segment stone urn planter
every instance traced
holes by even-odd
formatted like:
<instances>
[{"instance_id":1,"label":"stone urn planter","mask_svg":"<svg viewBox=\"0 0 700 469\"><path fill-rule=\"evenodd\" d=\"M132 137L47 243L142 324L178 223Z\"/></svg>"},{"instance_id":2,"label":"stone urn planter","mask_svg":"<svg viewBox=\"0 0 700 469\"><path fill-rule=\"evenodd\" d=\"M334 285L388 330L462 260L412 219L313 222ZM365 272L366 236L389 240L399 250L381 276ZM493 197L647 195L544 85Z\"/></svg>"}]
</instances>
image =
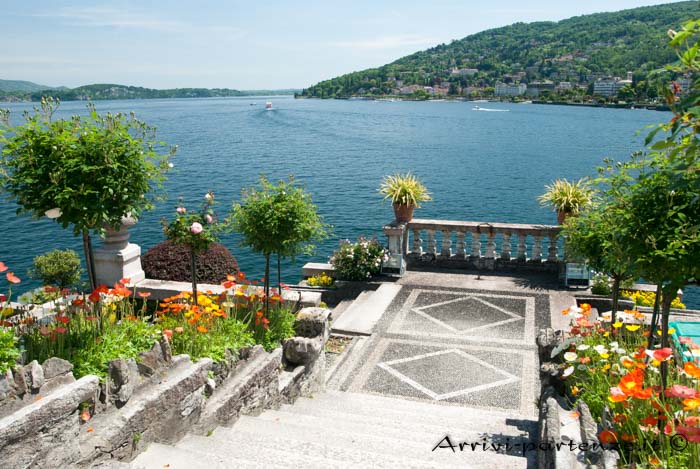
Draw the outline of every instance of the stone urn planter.
<instances>
[{"instance_id":1,"label":"stone urn planter","mask_svg":"<svg viewBox=\"0 0 700 469\"><path fill-rule=\"evenodd\" d=\"M568 217L573 216L572 212L566 211L557 211L557 222L559 225L563 225L563 224Z\"/></svg>"},{"instance_id":2,"label":"stone urn planter","mask_svg":"<svg viewBox=\"0 0 700 469\"><path fill-rule=\"evenodd\" d=\"M411 204L393 204L394 214L395 212L395 218L398 223L407 222L405 223L412 221L415 205Z\"/></svg>"}]
</instances>

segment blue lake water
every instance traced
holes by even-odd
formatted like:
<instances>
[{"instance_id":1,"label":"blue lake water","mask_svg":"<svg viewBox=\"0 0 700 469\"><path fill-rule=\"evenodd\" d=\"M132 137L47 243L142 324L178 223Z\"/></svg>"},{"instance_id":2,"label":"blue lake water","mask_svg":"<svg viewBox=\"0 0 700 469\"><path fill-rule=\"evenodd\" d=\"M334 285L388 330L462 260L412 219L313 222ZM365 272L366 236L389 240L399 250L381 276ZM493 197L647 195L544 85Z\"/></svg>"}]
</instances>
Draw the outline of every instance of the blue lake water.
<instances>
[{"instance_id":1,"label":"blue lake water","mask_svg":"<svg viewBox=\"0 0 700 469\"><path fill-rule=\"evenodd\" d=\"M240 199L241 188L255 184L260 172L275 180L291 174L304 183L328 223L334 226L334 237L318 246L317 255L283 263L283 274L287 283L298 281L301 265L308 260L326 261L341 239L365 235L382 237L381 226L393 218L392 206L383 203L377 189L384 174L410 170L421 177L435 198L416 211L416 217L442 219L555 224L555 213L538 205L536 198L553 179L592 176L605 157L622 160L643 146L644 126L668 120L671 114L651 111L520 104L485 103L481 106L509 112L474 112L472 102L400 102L296 100L290 97L105 101L95 103L99 112L135 112L138 118L158 127L159 139L180 146L166 188L170 198L144 217L132 231L131 239L145 250L164 240L159 221L164 216L171 220L179 196L183 196L186 206L195 209L208 189L215 191L220 216L226 214L232 202ZM1 200L0 215L4 221L0 252L0 259L23 278L23 288L37 285L24 278L34 256L52 249L70 247L81 252L81 240L48 219L35 221L15 215L15 204ZM262 276L264 265L262 257L238 246L238 236L232 233L221 240L237 258L242 270L252 277ZM62 102L58 117L86 112L85 102ZM22 111L32 108L30 103L8 104L0 104L11 109L14 123L20 123ZM689 290L685 300L696 308L700 307L700 296ZM265 100L272 100L275 109L264 111Z\"/></svg>"}]
</instances>

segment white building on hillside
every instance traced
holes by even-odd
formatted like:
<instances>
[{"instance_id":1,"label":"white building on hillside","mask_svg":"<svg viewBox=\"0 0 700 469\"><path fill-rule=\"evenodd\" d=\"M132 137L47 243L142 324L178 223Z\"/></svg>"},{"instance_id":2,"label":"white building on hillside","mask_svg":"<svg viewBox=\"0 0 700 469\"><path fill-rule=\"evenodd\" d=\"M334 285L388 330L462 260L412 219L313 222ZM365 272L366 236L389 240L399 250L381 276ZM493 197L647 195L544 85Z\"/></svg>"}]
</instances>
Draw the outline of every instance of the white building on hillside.
<instances>
[{"instance_id":1,"label":"white building on hillside","mask_svg":"<svg viewBox=\"0 0 700 469\"><path fill-rule=\"evenodd\" d=\"M519 96L524 95L527 89L527 85L523 84L509 84L498 82L495 88L495 96Z\"/></svg>"}]
</instances>

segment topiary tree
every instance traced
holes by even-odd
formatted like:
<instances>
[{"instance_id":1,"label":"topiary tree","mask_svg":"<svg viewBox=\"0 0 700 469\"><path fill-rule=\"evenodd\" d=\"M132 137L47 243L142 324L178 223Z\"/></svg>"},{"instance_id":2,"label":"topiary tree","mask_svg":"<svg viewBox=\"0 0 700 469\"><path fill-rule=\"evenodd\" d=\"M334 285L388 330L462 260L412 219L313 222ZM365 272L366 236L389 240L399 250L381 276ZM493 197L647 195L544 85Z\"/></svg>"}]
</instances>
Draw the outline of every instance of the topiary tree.
<instances>
[{"instance_id":1,"label":"topiary tree","mask_svg":"<svg viewBox=\"0 0 700 469\"><path fill-rule=\"evenodd\" d=\"M272 254L278 254L278 283L281 283L279 257L292 258L303 253L311 253L315 248L315 242L325 238L329 235L330 226L325 224L319 215L310 195L297 185L292 176L286 181L279 181L275 186L262 175L260 175L260 188L243 189L243 202L234 204L230 217L234 229L243 235L242 244L265 256L265 279L266 309L269 309L270 259Z\"/></svg>"},{"instance_id":2,"label":"topiary tree","mask_svg":"<svg viewBox=\"0 0 700 469\"><path fill-rule=\"evenodd\" d=\"M147 278L188 282L192 282L191 255L191 249L187 246L170 240L166 240L149 249L142 258L142 266ZM238 270L238 265L236 260L229 250L220 243L214 242L209 245L207 250L198 254L198 261L196 265L196 277L199 282L218 284L226 280L228 274L236 274Z\"/></svg>"},{"instance_id":3,"label":"topiary tree","mask_svg":"<svg viewBox=\"0 0 700 469\"><path fill-rule=\"evenodd\" d=\"M54 250L48 253L34 257L33 267L29 272L30 277L36 279L40 279L45 286L56 286L62 289L75 286L80 282L81 272L80 259L77 253L70 249L64 250Z\"/></svg>"},{"instance_id":4,"label":"topiary tree","mask_svg":"<svg viewBox=\"0 0 700 469\"><path fill-rule=\"evenodd\" d=\"M0 143L4 146L0 160L0 175L3 179L2 188L19 206L18 213L27 213L36 218L49 214L65 228L72 224L74 235L82 235L89 279L93 290L96 284L91 253L90 233L102 234L106 226L119 226L123 217L128 214L136 218L144 211L153 208L169 166L168 159L177 149L156 140L155 128L137 119L133 113L128 116L120 113L100 115L92 104L88 104L88 115L52 121L52 116L59 106L59 101L43 97L40 108L35 108L34 114L26 113L24 124L14 127L9 125L9 111L0 111Z\"/></svg>"}]
</instances>

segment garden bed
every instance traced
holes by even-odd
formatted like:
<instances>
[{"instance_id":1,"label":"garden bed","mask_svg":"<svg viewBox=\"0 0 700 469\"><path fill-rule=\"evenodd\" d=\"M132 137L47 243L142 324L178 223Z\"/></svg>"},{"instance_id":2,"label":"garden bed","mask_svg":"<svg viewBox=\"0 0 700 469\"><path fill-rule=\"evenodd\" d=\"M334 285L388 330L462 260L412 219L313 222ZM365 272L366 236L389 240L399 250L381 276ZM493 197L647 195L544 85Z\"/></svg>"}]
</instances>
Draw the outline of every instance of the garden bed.
<instances>
[{"instance_id":1,"label":"garden bed","mask_svg":"<svg viewBox=\"0 0 700 469\"><path fill-rule=\"evenodd\" d=\"M323 386L324 346L328 336L328 310L307 307L297 315L296 330L298 335L285 341L284 346L267 353L261 346L243 348L237 353L228 352L225 359L216 363L207 357L194 362L186 355L171 356L169 338L165 335L147 352L134 359L110 360L107 380L90 375L74 380L71 363L52 358L43 363L33 362L0 378L0 408L3 412L0 422L0 453L3 467L22 467L30 465L45 467L87 467L97 461L108 459L130 460L150 442L173 443L190 430L204 434L221 424L231 424L238 416L291 401L298 395L304 395Z\"/></svg>"}]
</instances>

